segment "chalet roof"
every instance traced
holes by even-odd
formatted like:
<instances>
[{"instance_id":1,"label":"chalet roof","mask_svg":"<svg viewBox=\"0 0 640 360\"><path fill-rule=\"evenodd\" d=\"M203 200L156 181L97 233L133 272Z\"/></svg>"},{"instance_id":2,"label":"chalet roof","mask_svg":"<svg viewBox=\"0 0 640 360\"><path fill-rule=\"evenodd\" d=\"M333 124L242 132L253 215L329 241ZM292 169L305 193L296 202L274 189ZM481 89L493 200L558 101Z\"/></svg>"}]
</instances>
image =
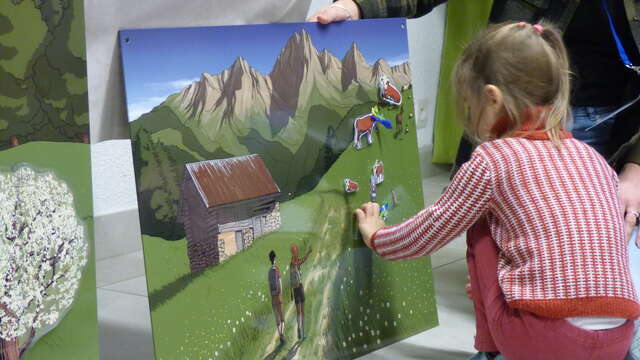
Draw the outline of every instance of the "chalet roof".
<instances>
[{"instance_id":1,"label":"chalet roof","mask_svg":"<svg viewBox=\"0 0 640 360\"><path fill-rule=\"evenodd\" d=\"M208 208L236 202L279 193L280 190L259 155L254 154L245 156L216 160L212 160L190 163L185 165L203 201Z\"/></svg>"}]
</instances>

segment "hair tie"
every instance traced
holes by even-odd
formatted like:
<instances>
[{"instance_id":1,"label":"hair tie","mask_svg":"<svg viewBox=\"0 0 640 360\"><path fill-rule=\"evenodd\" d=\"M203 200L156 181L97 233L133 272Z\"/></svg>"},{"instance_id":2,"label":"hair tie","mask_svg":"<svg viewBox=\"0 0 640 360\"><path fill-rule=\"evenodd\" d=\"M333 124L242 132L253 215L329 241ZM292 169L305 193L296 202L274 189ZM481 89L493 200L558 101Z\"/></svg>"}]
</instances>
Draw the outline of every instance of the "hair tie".
<instances>
[{"instance_id":1,"label":"hair tie","mask_svg":"<svg viewBox=\"0 0 640 360\"><path fill-rule=\"evenodd\" d=\"M542 35L544 30L542 26L540 24L537 24L533 25L533 28L541 35Z\"/></svg>"},{"instance_id":2,"label":"hair tie","mask_svg":"<svg viewBox=\"0 0 640 360\"><path fill-rule=\"evenodd\" d=\"M538 34L542 35L544 31L543 27L539 24L534 24L536 25L531 25ZM518 22L516 25L519 27L524 27L531 24L524 22Z\"/></svg>"}]
</instances>

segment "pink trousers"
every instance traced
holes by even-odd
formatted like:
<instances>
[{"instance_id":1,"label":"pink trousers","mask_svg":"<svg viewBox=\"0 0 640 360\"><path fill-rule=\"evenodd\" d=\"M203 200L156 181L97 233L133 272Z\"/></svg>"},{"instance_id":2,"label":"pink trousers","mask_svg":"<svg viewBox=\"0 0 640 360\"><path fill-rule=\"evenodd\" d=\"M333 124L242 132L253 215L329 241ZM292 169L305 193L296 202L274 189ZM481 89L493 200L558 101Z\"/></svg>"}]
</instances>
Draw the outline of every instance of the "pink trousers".
<instances>
[{"instance_id":1,"label":"pink trousers","mask_svg":"<svg viewBox=\"0 0 640 360\"><path fill-rule=\"evenodd\" d=\"M562 319L544 318L525 311L509 308L498 282L497 270L499 250L491 236L486 220L481 219L467 231L467 261L471 282L476 322L475 348L479 351L488 352L499 352L508 360L544 360L548 359L559 360L622 360L628 351L633 335L633 321L628 321L618 328L592 331L579 328Z\"/></svg>"}]
</instances>

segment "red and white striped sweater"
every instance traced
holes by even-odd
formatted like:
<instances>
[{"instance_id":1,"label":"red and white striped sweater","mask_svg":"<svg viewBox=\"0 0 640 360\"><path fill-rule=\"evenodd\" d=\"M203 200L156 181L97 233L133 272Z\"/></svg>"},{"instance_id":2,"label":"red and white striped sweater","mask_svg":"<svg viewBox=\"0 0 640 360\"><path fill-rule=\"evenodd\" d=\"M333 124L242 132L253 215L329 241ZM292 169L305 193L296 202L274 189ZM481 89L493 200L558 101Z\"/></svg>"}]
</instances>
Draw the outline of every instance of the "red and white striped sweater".
<instances>
[{"instance_id":1,"label":"red and white striped sweater","mask_svg":"<svg viewBox=\"0 0 640 360\"><path fill-rule=\"evenodd\" d=\"M491 233L501 252L497 271L500 285L510 306L548 317L561 318L579 316L607 316L633 319L639 317L640 312L628 267L627 248L617 194L617 176L602 157L586 144L571 138L562 140L563 147L558 148L551 141L512 137L484 143L475 150L470 161L463 165L447 189L435 203L401 224L380 229L372 237L372 249L382 257L391 260L404 260L428 255L436 251L461 234L483 215L487 216Z\"/></svg>"}]
</instances>

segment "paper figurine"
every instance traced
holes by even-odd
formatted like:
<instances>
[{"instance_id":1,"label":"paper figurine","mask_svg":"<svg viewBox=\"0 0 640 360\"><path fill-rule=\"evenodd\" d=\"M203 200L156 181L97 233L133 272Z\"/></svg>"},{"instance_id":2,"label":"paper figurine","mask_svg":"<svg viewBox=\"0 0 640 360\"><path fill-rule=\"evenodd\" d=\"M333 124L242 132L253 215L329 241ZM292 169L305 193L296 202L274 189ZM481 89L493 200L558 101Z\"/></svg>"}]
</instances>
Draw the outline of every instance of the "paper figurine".
<instances>
[{"instance_id":1,"label":"paper figurine","mask_svg":"<svg viewBox=\"0 0 640 360\"><path fill-rule=\"evenodd\" d=\"M379 78L379 86L380 98L385 102L391 105L400 106L402 102L402 96L400 92L395 86L391 84L390 79L384 75Z\"/></svg>"},{"instance_id":2,"label":"paper figurine","mask_svg":"<svg viewBox=\"0 0 640 360\"><path fill-rule=\"evenodd\" d=\"M376 202L377 198L377 187L376 180L375 176L372 175L370 178L370 196L371 202Z\"/></svg>"},{"instance_id":3,"label":"paper figurine","mask_svg":"<svg viewBox=\"0 0 640 360\"><path fill-rule=\"evenodd\" d=\"M384 180L384 166L382 161L378 160L376 160L372 170L372 174L375 178L376 185L382 183Z\"/></svg>"},{"instance_id":4,"label":"paper figurine","mask_svg":"<svg viewBox=\"0 0 640 360\"><path fill-rule=\"evenodd\" d=\"M386 202L380 207L380 217L384 220L386 221L388 217L389 211L389 204L390 203Z\"/></svg>"},{"instance_id":5,"label":"paper figurine","mask_svg":"<svg viewBox=\"0 0 640 360\"><path fill-rule=\"evenodd\" d=\"M359 184L356 182L348 178L347 177L344 181L345 187L345 191L346 193L350 193L357 192L359 189Z\"/></svg>"},{"instance_id":6,"label":"paper figurine","mask_svg":"<svg viewBox=\"0 0 640 360\"><path fill-rule=\"evenodd\" d=\"M358 150L362 147L361 142L361 137L366 135L367 142L370 146L373 141L372 135L377 123L381 123L385 128L389 129L393 128L392 127L391 123L382 116L379 111L378 107L374 106L369 114L359 117L354 120L354 140L353 140L355 149Z\"/></svg>"}]
</instances>

